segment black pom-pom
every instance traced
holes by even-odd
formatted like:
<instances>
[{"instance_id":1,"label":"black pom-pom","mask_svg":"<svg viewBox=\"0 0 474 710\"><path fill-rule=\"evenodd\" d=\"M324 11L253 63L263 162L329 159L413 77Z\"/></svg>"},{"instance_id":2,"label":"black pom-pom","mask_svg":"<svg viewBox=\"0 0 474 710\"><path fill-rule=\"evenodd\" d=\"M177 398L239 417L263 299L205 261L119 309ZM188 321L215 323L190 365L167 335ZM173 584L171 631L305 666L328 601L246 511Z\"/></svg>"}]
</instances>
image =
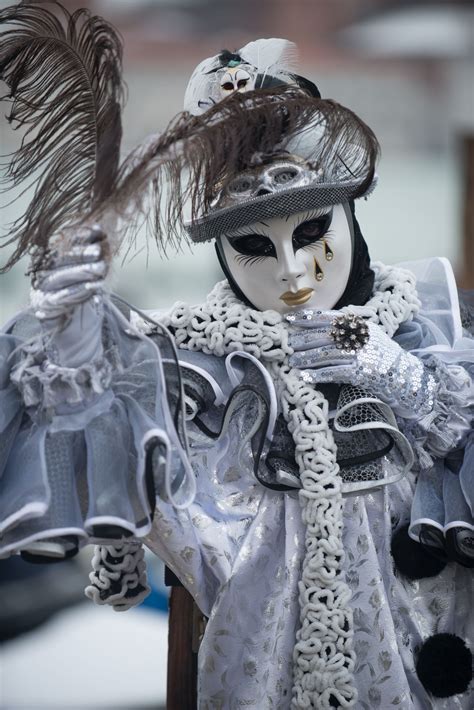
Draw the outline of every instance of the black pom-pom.
<instances>
[{"instance_id":1,"label":"black pom-pom","mask_svg":"<svg viewBox=\"0 0 474 710\"><path fill-rule=\"evenodd\" d=\"M421 648L416 665L417 674L425 689L435 697L443 698L463 693L467 690L472 679L472 654L461 638L453 634L441 633L428 638Z\"/></svg>"},{"instance_id":2,"label":"black pom-pom","mask_svg":"<svg viewBox=\"0 0 474 710\"><path fill-rule=\"evenodd\" d=\"M445 561L436 557L432 554L422 545L410 537L408 533L409 525L404 525L395 532L392 538L391 547L391 551L394 561L396 567L401 574L409 579L414 580L435 576L441 572L446 565Z\"/></svg>"}]
</instances>

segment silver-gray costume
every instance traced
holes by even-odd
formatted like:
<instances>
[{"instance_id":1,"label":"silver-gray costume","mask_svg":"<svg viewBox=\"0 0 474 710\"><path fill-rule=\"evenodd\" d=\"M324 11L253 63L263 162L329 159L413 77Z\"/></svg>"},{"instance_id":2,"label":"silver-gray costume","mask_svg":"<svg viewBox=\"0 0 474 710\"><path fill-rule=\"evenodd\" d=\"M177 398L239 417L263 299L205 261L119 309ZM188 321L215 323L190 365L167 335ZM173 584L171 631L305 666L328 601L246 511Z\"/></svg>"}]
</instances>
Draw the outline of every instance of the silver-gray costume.
<instances>
[{"instance_id":1,"label":"silver-gray costume","mask_svg":"<svg viewBox=\"0 0 474 710\"><path fill-rule=\"evenodd\" d=\"M53 371L43 351L35 318L27 312L14 320L1 335L0 486L1 553L5 555L49 541L78 547L89 542L111 543L106 530L117 530L143 542L175 572L209 620L199 652L199 707L203 710L245 707L283 709L291 707L293 652L299 621L298 595L305 541L299 498L294 444L281 418L279 384L250 347L240 347L244 324L250 339L261 337L258 320L251 326L210 312L208 320L181 304L163 320L174 335L179 354L179 367L159 328L133 314L129 317L108 300L105 304L104 351L109 367L93 362L78 382L74 373ZM416 653L427 636L445 631L472 641L474 628L472 571L451 560L439 575L410 582L395 570L390 550L393 531L410 521L413 535L422 530L435 530L445 537L453 529L467 551L473 535L474 436L469 428L473 409L472 385L457 386L448 377L437 412L458 435L451 440L464 457L436 456L425 448L429 425L392 415L383 402L364 403L364 392L349 386L327 387L328 420L334 432L345 496L343 513L344 577L352 592L357 708L472 708L472 694L435 699L427 694L415 672ZM414 316L400 316L394 339L405 349L442 369L456 365L473 374L472 305L458 302L449 268L440 259L417 265L420 308ZM235 347L219 356L220 340L233 327ZM186 425L179 416L179 378L183 378ZM318 598L322 619L330 601Z\"/></svg>"}]
</instances>

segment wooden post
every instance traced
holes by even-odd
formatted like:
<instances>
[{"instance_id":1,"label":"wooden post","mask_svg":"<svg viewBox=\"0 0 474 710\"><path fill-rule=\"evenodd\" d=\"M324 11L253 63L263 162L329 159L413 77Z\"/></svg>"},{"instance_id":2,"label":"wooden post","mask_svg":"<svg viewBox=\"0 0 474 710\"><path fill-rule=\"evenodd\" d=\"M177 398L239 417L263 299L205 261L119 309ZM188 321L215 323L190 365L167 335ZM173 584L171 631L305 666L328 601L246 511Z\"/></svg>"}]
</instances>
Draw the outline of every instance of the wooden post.
<instances>
[{"instance_id":1,"label":"wooden post","mask_svg":"<svg viewBox=\"0 0 474 710\"><path fill-rule=\"evenodd\" d=\"M169 623L168 673L167 684L167 710L197 710L197 653L192 650L195 645L196 613L195 603L189 593L183 586L174 586L171 590L170 600Z\"/></svg>"},{"instance_id":2,"label":"wooden post","mask_svg":"<svg viewBox=\"0 0 474 710\"><path fill-rule=\"evenodd\" d=\"M460 281L460 286L465 289L474 289L474 135L466 135L462 140L463 184L463 260L463 264Z\"/></svg>"}]
</instances>

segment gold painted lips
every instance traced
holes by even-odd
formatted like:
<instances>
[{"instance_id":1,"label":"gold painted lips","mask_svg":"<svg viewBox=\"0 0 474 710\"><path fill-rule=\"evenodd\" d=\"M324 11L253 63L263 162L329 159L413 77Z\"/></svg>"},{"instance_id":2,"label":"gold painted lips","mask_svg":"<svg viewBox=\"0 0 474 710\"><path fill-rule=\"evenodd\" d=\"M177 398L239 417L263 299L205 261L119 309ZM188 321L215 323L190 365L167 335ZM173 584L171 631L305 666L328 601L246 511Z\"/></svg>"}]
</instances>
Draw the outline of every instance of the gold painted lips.
<instances>
[{"instance_id":1,"label":"gold painted lips","mask_svg":"<svg viewBox=\"0 0 474 710\"><path fill-rule=\"evenodd\" d=\"M304 288L294 293L290 291L287 291L280 296L279 299L284 301L286 305L291 306L298 306L303 304L307 302L311 297L314 291L313 289L309 288Z\"/></svg>"}]
</instances>

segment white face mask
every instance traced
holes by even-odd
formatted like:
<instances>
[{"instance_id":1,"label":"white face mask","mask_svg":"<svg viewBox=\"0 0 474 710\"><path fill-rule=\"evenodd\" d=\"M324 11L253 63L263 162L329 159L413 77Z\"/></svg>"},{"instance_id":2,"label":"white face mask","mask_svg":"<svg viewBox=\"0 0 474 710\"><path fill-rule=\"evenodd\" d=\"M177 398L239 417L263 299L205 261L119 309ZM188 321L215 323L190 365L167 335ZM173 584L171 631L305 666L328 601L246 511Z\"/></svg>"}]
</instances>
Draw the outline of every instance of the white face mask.
<instances>
[{"instance_id":1,"label":"white face mask","mask_svg":"<svg viewBox=\"0 0 474 710\"><path fill-rule=\"evenodd\" d=\"M222 248L229 270L238 286L250 302L259 310L273 310L285 314L301 308L328 310L334 307L342 296L349 278L352 261L352 237L344 205L297 213L284 218L276 217L257 222L222 236Z\"/></svg>"}]
</instances>

